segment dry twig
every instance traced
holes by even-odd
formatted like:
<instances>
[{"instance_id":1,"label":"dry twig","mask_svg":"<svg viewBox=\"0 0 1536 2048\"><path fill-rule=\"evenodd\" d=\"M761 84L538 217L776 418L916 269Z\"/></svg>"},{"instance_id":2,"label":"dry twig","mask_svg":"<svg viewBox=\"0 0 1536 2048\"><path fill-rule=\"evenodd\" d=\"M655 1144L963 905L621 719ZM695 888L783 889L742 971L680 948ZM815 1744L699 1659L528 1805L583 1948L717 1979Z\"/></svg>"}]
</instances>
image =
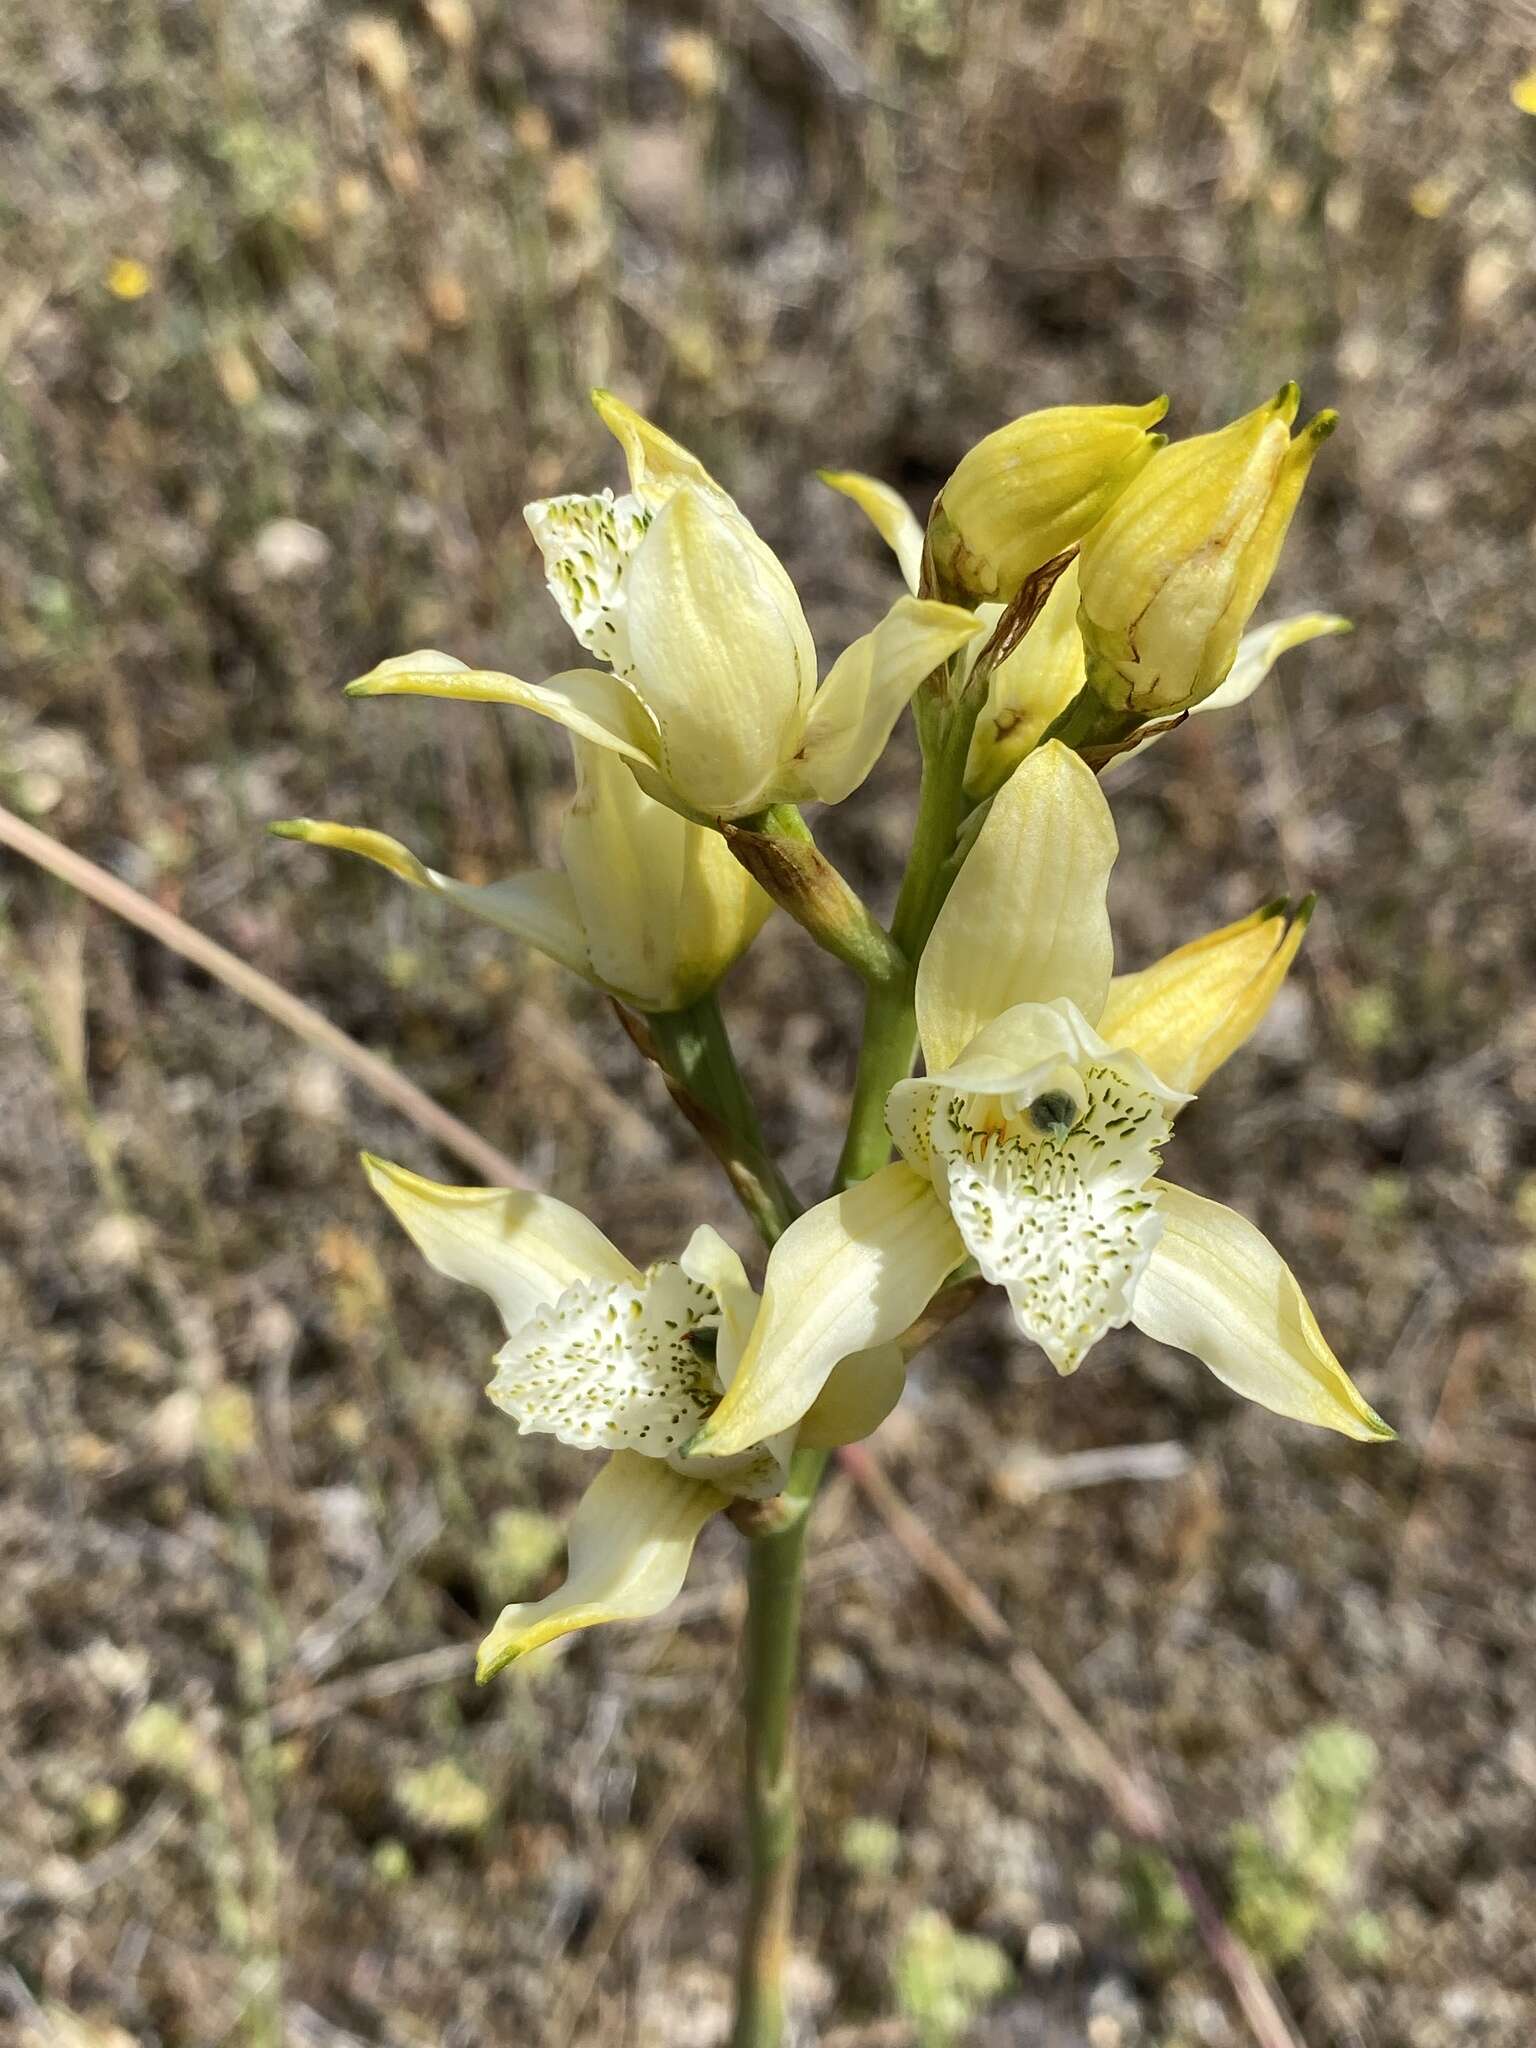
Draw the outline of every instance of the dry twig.
<instances>
[{"instance_id":1,"label":"dry twig","mask_svg":"<svg viewBox=\"0 0 1536 2048\"><path fill-rule=\"evenodd\" d=\"M307 1043L334 1058L352 1077L497 1186L524 1187L527 1181L510 1159L379 1057L356 1042L308 1004L111 873L0 807L0 842L187 959Z\"/></svg>"}]
</instances>

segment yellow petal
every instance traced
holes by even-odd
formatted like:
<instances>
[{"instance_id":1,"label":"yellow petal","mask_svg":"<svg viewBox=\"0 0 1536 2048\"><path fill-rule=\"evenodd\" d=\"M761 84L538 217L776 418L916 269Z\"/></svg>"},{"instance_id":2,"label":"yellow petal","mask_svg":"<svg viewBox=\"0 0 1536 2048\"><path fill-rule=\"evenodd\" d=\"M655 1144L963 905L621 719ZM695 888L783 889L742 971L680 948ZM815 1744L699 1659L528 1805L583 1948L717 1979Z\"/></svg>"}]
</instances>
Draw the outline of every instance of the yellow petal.
<instances>
[{"instance_id":1,"label":"yellow petal","mask_svg":"<svg viewBox=\"0 0 1536 2048\"><path fill-rule=\"evenodd\" d=\"M414 887L431 890L435 882L449 879L437 876L400 842L385 834L368 828L353 828L336 823L306 819L274 821L267 828L274 836L353 853L372 862Z\"/></svg>"},{"instance_id":2,"label":"yellow petal","mask_svg":"<svg viewBox=\"0 0 1536 2048\"><path fill-rule=\"evenodd\" d=\"M532 684L502 672L472 670L453 658L430 649L388 660L346 687L348 696L412 695L438 699L507 704L551 719L577 735L616 752L643 767L654 766L658 750L656 735L638 698L618 677L600 670L572 670L541 684Z\"/></svg>"},{"instance_id":3,"label":"yellow petal","mask_svg":"<svg viewBox=\"0 0 1536 2048\"><path fill-rule=\"evenodd\" d=\"M373 862L410 885L438 894L468 913L520 937L583 978L593 978L594 970L571 882L563 874L532 872L485 885L466 884L429 868L397 840L377 831L315 820L301 819L276 822L267 828L276 836L346 851Z\"/></svg>"},{"instance_id":4,"label":"yellow petal","mask_svg":"<svg viewBox=\"0 0 1536 2048\"><path fill-rule=\"evenodd\" d=\"M1336 614L1308 613L1284 618L1242 635L1236 657L1225 681L1210 695L1192 709L1198 713L1229 709L1251 697L1282 654L1317 637L1352 632L1352 622Z\"/></svg>"},{"instance_id":5,"label":"yellow petal","mask_svg":"<svg viewBox=\"0 0 1536 2048\"><path fill-rule=\"evenodd\" d=\"M440 1184L366 1153L362 1161L370 1183L430 1263L447 1277L479 1288L494 1300L510 1333L514 1333L539 1309L555 1300L576 1281L636 1282L640 1277L634 1267L586 1217L555 1198L532 1192Z\"/></svg>"},{"instance_id":6,"label":"yellow petal","mask_svg":"<svg viewBox=\"0 0 1536 2048\"><path fill-rule=\"evenodd\" d=\"M815 685L815 650L798 598L782 566L739 514L685 483L664 504L626 570L625 585L631 678L660 730L660 769L688 804L705 815L732 817L760 808L773 774L791 755Z\"/></svg>"},{"instance_id":7,"label":"yellow petal","mask_svg":"<svg viewBox=\"0 0 1536 2048\"><path fill-rule=\"evenodd\" d=\"M873 477L859 472L822 470L817 473L823 483L848 498L862 510L895 555L909 591L916 596L920 585L925 529L902 496L894 488Z\"/></svg>"},{"instance_id":8,"label":"yellow petal","mask_svg":"<svg viewBox=\"0 0 1536 2048\"><path fill-rule=\"evenodd\" d=\"M1363 1399L1329 1348L1292 1273L1260 1231L1231 1209L1161 1182L1154 1184L1164 1228L1136 1288L1131 1319L1149 1338L1192 1353L1235 1392L1281 1415L1333 1430L1360 1441L1390 1440L1395 1434Z\"/></svg>"},{"instance_id":9,"label":"yellow petal","mask_svg":"<svg viewBox=\"0 0 1536 2048\"><path fill-rule=\"evenodd\" d=\"M1166 397L1142 406L1060 406L1036 411L1005 424L969 450L943 488L932 525L932 549L944 583L977 599L1010 600L1036 568L1081 540L1153 457L1163 438L1150 431L1167 411Z\"/></svg>"},{"instance_id":10,"label":"yellow petal","mask_svg":"<svg viewBox=\"0 0 1536 2048\"><path fill-rule=\"evenodd\" d=\"M1084 542L1080 558L1081 628L1090 653L1089 680L1110 705L1148 715L1191 708L1212 693L1231 669L1242 631L1268 582L1312 459L1336 418L1322 413L1292 442L1289 431L1300 398L1297 386L1288 383L1275 398L1217 432L1174 444L1158 452Z\"/></svg>"},{"instance_id":11,"label":"yellow petal","mask_svg":"<svg viewBox=\"0 0 1536 2048\"><path fill-rule=\"evenodd\" d=\"M824 802L840 802L863 782L884 748L899 715L922 681L983 628L971 613L957 607L907 596L898 599L874 631L859 638L838 658L812 702L797 754L796 772L786 798L811 797Z\"/></svg>"},{"instance_id":12,"label":"yellow petal","mask_svg":"<svg viewBox=\"0 0 1536 2048\"><path fill-rule=\"evenodd\" d=\"M904 1387L906 1364L901 1345L893 1343L850 1356L835 1368L801 1422L795 1441L800 1448L831 1449L869 1437L896 1407Z\"/></svg>"},{"instance_id":13,"label":"yellow petal","mask_svg":"<svg viewBox=\"0 0 1536 2048\"><path fill-rule=\"evenodd\" d=\"M669 1011L691 1004L714 986L755 936L773 905L732 854L719 833L689 822L642 790L626 762L610 751L573 739L578 786L562 827L561 854L595 976L606 986L644 1012Z\"/></svg>"},{"instance_id":14,"label":"yellow petal","mask_svg":"<svg viewBox=\"0 0 1536 2048\"><path fill-rule=\"evenodd\" d=\"M1217 683L1226 678L1236 658L1244 630L1270 582L1312 464L1338 424L1338 414L1330 409L1318 413L1290 443L1254 534L1240 552L1231 593L1207 649L1204 666Z\"/></svg>"},{"instance_id":15,"label":"yellow petal","mask_svg":"<svg viewBox=\"0 0 1536 2048\"><path fill-rule=\"evenodd\" d=\"M1005 1011L975 1035L955 1063L928 1076L898 1083L891 1099L917 1100L912 1091L942 1090L943 1094L996 1097L1009 1116L1021 1113L1034 1096L1051 1088L1054 1069L1074 1068L1083 1076L1092 1068L1112 1064L1171 1113L1192 1099L1188 1093L1169 1086L1135 1052L1103 1037L1084 1018L1070 999L1058 998L1045 1005L1025 1003ZM1075 1095L1083 1084L1061 1079L1060 1084ZM1128 1050L1129 1058L1115 1057Z\"/></svg>"},{"instance_id":16,"label":"yellow petal","mask_svg":"<svg viewBox=\"0 0 1536 2048\"><path fill-rule=\"evenodd\" d=\"M715 1369L721 1391L729 1388L744 1354L758 1310L758 1295L751 1285L739 1255L708 1225L696 1229L679 1262L684 1274L710 1290L719 1306L720 1322L716 1336ZM796 1442L796 1431L789 1427L730 1460L673 1453L668 1460L675 1470L716 1484L735 1497L763 1498L784 1490Z\"/></svg>"},{"instance_id":17,"label":"yellow petal","mask_svg":"<svg viewBox=\"0 0 1536 2048\"><path fill-rule=\"evenodd\" d=\"M709 1225L696 1228L678 1263L689 1278L710 1289L719 1304L721 1319L716 1345L715 1364L722 1388L729 1388L747 1344L757 1312L758 1297L749 1280L739 1254Z\"/></svg>"},{"instance_id":18,"label":"yellow petal","mask_svg":"<svg viewBox=\"0 0 1536 2048\"><path fill-rule=\"evenodd\" d=\"M891 1341L916 1320L946 1277L965 1257L962 1241L929 1183L903 1164L893 1164L799 1217L773 1247L766 1270L761 1307L745 1353L723 1403L687 1448L691 1455L725 1456L746 1449L801 1421L840 1362Z\"/></svg>"},{"instance_id":19,"label":"yellow petal","mask_svg":"<svg viewBox=\"0 0 1536 2048\"><path fill-rule=\"evenodd\" d=\"M1109 808L1093 774L1076 755L1054 740L1030 755L1000 789L935 924L919 966L916 988L917 1021L929 1072L950 1067L976 1033L1014 1005L1066 997L1094 1024L1102 1009L1112 969L1112 944L1105 897L1118 842Z\"/></svg>"},{"instance_id":20,"label":"yellow petal","mask_svg":"<svg viewBox=\"0 0 1536 2048\"><path fill-rule=\"evenodd\" d=\"M1297 954L1315 902L1308 897L1291 918L1284 902L1269 905L1240 921L1210 933L1169 954L1145 970L1113 979L1098 1030L1110 1045L1132 1048L1170 1086L1194 1092L1252 1034L1266 1013Z\"/></svg>"},{"instance_id":21,"label":"yellow petal","mask_svg":"<svg viewBox=\"0 0 1536 2048\"><path fill-rule=\"evenodd\" d=\"M1044 732L1077 695L1086 678L1086 656L1077 620L1079 596L1075 561L1058 578L1038 617L1013 652L990 672L986 703L973 729L965 773L965 792L977 801L993 793L1035 748Z\"/></svg>"},{"instance_id":22,"label":"yellow petal","mask_svg":"<svg viewBox=\"0 0 1536 2048\"><path fill-rule=\"evenodd\" d=\"M483 1683L517 1658L560 1637L603 1623L648 1618L668 1606L682 1588L696 1539L706 1520L726 1504L726 1497L706 1483L678 1474L663 1462L627 1451L610 1456L576 1509L568 1533L568 1574L562 1587L541 1601L508 1605L480 1647L476 1676Z\"/></svg>"},{"instance_id":23,"label":"yellow petal","mask_svg":"<svg viewBox=\"0 0 1536 2048\"><path fill-rule=\"evenodd\" d=\"M591 401L600 419L619 442L626 458L632 491L648 505L658 507L680 483L693 484L731 502L697 457L612 393L599 387L591 392Z\"/></svg>"}]
</instances>

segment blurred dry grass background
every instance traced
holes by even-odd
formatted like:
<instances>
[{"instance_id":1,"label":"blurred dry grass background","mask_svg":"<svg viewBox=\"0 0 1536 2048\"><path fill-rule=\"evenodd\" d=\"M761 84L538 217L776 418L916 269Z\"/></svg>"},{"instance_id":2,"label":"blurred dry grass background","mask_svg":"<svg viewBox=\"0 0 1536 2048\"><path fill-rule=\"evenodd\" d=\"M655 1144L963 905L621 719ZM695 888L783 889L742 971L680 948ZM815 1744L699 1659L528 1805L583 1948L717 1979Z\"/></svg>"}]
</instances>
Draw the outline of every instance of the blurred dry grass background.
<instances>
[{"instance_id":1,"label":"blurred dry grass background","mask_svg":"<svg viewBox=\"0 0 1536 2048\"><path fill-rule=\"evenodd\" d=\"M564 782L557 738L491 711L341 703L337 681L421 643L535 672L567 658L518 515L526 498L615 473L582 392L608 382L699 446L791 562L825 647L888 601L892 572L813 465L871 467L925 501L969 440L1026 405L1171 390L1178 432L1211 427L1290 375L1342 413L1274 594L1351 613L1358 632L1299 653L1250 710L1177 736L1118 782L1120 957L1131 964L1289 887L1325 896L1303 966L1260 1041L1181 1126L1180 1167L1281 1238L1346 1360L1405 1441L1378 1453L1272 1423L1127 1331L1061 1385L984 1315L954 1331L880 1441L904 1488L1121 1750L1166 1785L1211 1884L1242 1911L1230 1831L1264 1819L1320 1724L1365 1732L1382 1756L1335 1893L1279 1976L1308 2048L1518 2048L1536 2032L1536 1381L1536 1033L1533 1029L1536 137L1532 8L1511 0L1146 1L852 0L406 0L366 17L303 0L11 0L0 23L0 798L229 943L378 1048L646 1259L727 1206L604 1009L551 969L361 870L264 839L264 820L303 812L367 820L471 877L549 855ZM215 986L8 858L0 861L1 1637L0 2031L77 2048L541 2042L708 2048L722 2037L733 1910L733 1534L709 1531L685 1602L655 1628L583 1641L546 1676L473 1690L468 1648L502 1600L549 1583L582 1462L517 1440L482 1400L486 1316L418 1269L353 1169L360 1143L456 1178L452 1164ZM802 2038L873 2047L949 2038L915 1987L913 1916L935 1907L1009 1967L976 1993L976 2043L1223 2048L1243 2037L1199 1955L1125 1882L1096 1797L844 1489L831 1491L810 1607ZM726 993L772 1127L807 1186L830 1164L857 1006L845 982L776 923ZM877 892L896 872L914 766L905 738L826 837ZM1052 1487L1071 1451L1178 1444L1176 1478Z\"/></svg>"}]
</instances>

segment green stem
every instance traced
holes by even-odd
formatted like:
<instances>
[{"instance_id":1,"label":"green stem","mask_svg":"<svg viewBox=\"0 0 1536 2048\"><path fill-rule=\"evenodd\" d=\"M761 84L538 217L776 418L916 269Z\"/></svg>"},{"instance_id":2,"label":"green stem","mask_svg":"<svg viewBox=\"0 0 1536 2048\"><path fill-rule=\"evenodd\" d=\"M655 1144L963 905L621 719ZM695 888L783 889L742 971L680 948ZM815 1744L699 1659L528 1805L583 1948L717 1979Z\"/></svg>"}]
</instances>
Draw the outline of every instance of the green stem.
<instances>
[{"instance_id":1,"label":"green stem","mask_svg":"<svg viewBox=\"0 0 1536 2048\"><path fill-rule=\"evenodd\" d=\"M920 705L919 724L924 743L923 768L913 838L891 927L891 936L908 962L918 962L951 880L948 864L968 808L963 778L975 714ZM910 1073L918 1049L911 976L901 984L872 985L866 999L865 1027L854 1084L847 1135L838 1171L839 1187L869 1176L889 1160L890 1143L885 1124L885 1103L892 1087Z\"/></svg>"},{"instance_id":2,"label":"green stem","mask_svg":"<svg viewBox=\"0 0 1536 2048\"><path fill-rule=\"evenodd\" d=\"M790 884L761 861L764 840L806 847L810 837L798 813L784 809L749 822L750 846L740 836L732 842L739 858L756 860L775 891L830 949L860 968L869 984L866 1022L838 1185L874 1173L890 1154L883 1113L890 1088L911 1070L916 1048L912 971L947 892L950 859L967 807L963 779L975 706L955 707L936 689L916 706L925 759L914 835L889 940L840 880L810 882L786 865ZM794 1719L803 1564L811 1505L826 1462L825 1452L797 1453L783 1501L786 1516L772 1531L749 1537L744 1662L749 1889L739 1960L737 2012L730 2048L781 2048L785 2023L784 1976L792 1939L798 1844ZM722 1125L738 1155L767 1163L760 1130L712 996L687 1010L649 1019L668 1071ZM757 1205L743 1193L769 1243L795 1214L792 1195Z\"/></svg>"},{"instance_id":3,"label":"green stem","mask_svg":"<svg viewBox=\"0 0 1536 2048\"><path fill-rule=\"evenodd\" d=\"M795 1455L782 1503L786 1514L771 1531L748 1537L748 1605L744 1636L745 1784L749 1882L738 1969L739 1989L733 2048L779 2048L783 2036L785 1967L792 1939L798 1833L793 1734L803 1560L810 1508L826 1462L825 1452L809 1451ZM648 1021L668 1073L685 1094L717 1120L737 1159L750 1157L777 1180L758 1203L736 1181L766 1240L772 1243L798 1211L794 1198L768 1160L755 1110L735 1058L713 994L683 1011L652 1015Z\"/></svg>"},{"instance_id":4,"label":"green stem","mask_svg":"<svg viewBox=\"0 0 1536 2048\"><path fill-rule=\"evenodd\" d=\"M683 1010L649 1014L648 1020L672 1076L739 1136L759 1151L763 1148L763 1138L756 1110L732 1049L715 992L710 992Z\"/></svg>"},{"instance_id":5,"label":"green stem","mask_svg":"<svg viewBox=\"0 0 1536 2048\"><path fill-rule=\"evenodd\" d=\"M794 1753L794 1724L803 1561L811 1504L827 1458L824 1452L797 1453L786 1498L793 1512L784 1527L751 1540L747 1570L748 1606L744 1640L744 1701L747 1729L745 1782L750 1862L749 1894L739 1960L737 2012L730 2048L779 2048L784 2034L784 1977L791 1946L798 1854L798 1807Z\"/></svg>"},{"instance_id":6,"label":"green stem","mask_svg":"<svg viewBox=\"0 0 1536 2048\"><path fill-rule=\"evenodd\" d=\"M730 2048L780 2048L784 2031L783 1977L792 1937L798 1830L794 1765L793 1716L803 1559L811 1504L826 1454L801 1452L795 1458L787 1497L792 1517L775 1532L750 1539L745 1657L750 1884L739 1966L737 2018ZM890 934L906 963L918 960L951 879L948 864L968 806L962 783L975 707L951 707L937 691L916 707L925 759L914 836ZM890 1155L884 1107L890 1088L910 1072L917 1047L911 967L903 974L869 982L865 1030L838 1179L839 1187L877 1171Z\"/></svg>"},{"instance_id":7,"label":"green stem","mask_svg":"<svg viewBox=\"0 0 1536 2048\"><path fill-rule=\"evenodd\" d=\"M711 992L683 1010L648 1014L646 1020L675 1096L725 1169L739 1197L765 1241L771 1245L799 1212L798 1200L766 1148L756 1109L735 1057L715 993Z\"/></svg>"}]
</instances>

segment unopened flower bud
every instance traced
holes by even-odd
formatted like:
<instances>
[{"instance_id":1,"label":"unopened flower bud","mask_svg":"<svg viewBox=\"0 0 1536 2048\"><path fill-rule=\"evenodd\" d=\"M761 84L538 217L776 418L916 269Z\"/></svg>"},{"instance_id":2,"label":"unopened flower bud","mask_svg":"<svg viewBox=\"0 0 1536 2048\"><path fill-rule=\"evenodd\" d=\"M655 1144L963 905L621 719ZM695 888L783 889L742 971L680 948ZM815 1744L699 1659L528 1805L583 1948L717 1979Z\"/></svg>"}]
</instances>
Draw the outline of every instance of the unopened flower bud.
<instances>
[{"instance_id":1,"label":"unopened flower bud","mask_svg":"<svg viewBox=\"0 0 1536 2048\"><path fill-rule=\"evenodd\" d=\"M979 801L992 795L1039 742L1054 720L1072 703L1085 681L1085 656L1078 624L1079 593L1075 562L1068 564L1024 638L989 672L986 701L972 732L964 778L965 794ZM981 607L977 614L990 624L999 607Z\"/></svg>"},{"instance_id":2,"label":"unopened flower bud","mask_svg":"<svg viewBox=\"0 0 1536 2048\"><path fill-rule=\"evenodd\" d=\"M1216 690L1231 669L1244 628L1269 582L1310 465L1338 416L1320 412L1293 441L1290 432L1300 393L1290 382L1273 399L1219 431L1168 446L1154 457L1084 543L1079 561L1080 624L1088 652L1088 681L1112 709L1150 717L1192 708Z\"/></svg>"},{"instance_id":3,"label":"unopened flower bud","mask_svg":"<svg viewBox=\"0 0 1536 2048\"><path fill-rule=\"evenodd\" d=\"M1166 413L1168 399L1160 397L1143 406L1059 406L1023 415L984 438L964 456L941 493L929 533L942 593L970 601L1009 601L1035 569L1081 540L1145 466L1164 438L1149 431Z\"/></svg>"}]
</instances>

